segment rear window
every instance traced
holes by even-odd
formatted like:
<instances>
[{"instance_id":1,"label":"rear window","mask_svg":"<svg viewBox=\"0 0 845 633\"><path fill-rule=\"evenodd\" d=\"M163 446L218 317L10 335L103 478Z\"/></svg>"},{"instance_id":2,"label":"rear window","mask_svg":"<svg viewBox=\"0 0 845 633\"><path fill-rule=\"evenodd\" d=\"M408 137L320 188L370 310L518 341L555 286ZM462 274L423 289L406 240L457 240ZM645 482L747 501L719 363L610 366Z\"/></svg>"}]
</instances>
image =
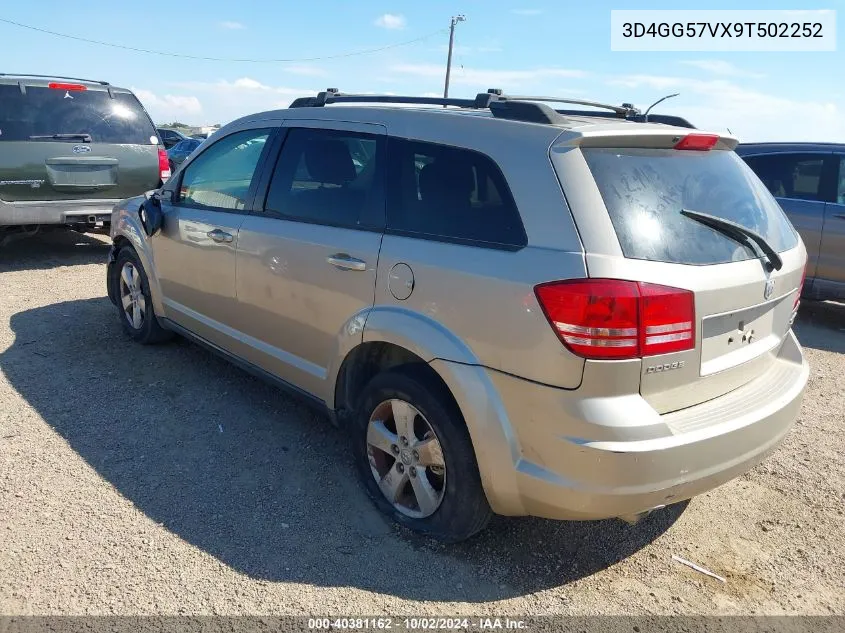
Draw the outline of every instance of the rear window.
<instances>
[{"instance_id":1,"label":"rear window","mask_svg":"<svg viewBox=\"0 0 845 633\"><path fill-rule=\"evenodd\" d=\"M597 184L609 213L624 255L629 258L684 264L714 264L751 259L759 256L750 248L681 214L684 209L710 214L738 223L758 233L779 253L797 245L798 237L776 201L751 170L733 151L694 152L665 149L637 149L583 148L583 153Z\"/></svg>"},{"instance_id":2,"label":"rear window","mask_svg":"<svg viewBox=\"0 0 845 633\"><path fill-rule=\"evenodd\" d=\"M44 87L28 86L23 94L18 85L0 85L0 141L51 140L47 139L32 139L33 136L43 136L57 134L89 134L95 143L129 144L152 145L157 132L135 95L115 92L113 98L104 90L68 91Z\"/></svg>"}]
</instances>

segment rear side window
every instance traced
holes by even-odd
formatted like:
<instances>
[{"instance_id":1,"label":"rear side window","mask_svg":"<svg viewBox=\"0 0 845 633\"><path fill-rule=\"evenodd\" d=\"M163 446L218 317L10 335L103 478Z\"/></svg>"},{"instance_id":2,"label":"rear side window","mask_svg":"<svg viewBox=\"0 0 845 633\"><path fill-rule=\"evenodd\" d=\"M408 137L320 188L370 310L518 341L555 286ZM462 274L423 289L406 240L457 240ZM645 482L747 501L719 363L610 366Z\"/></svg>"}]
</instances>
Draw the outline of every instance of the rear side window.
<instances>
[{"instance_id":1,"label":"rear side window","mask_svg":"<svg viewBox=\"0 0 845 633\"><path fill-rule=\"evenodd\" d=\"M680 211L684 209L710 214L738 223L758 233L779 253L797 245L798 237L778 204L747 165L732 151L691 152L668 149L632 149L584 148L582 152L590 168L608 211L625 257L655 261L688 264L714 264L751 259L759 256L750 248L741 245L724 235L682 215Z\"/></svg>"},{"instance_id":2,"label":"rear side window","mask_svg":"<svg viewBox=\"0 0 845 633\"><path fill-rule=\"evenodd\" d=\"M294 128L289 130L272 178L265 204L265 212L282 218L349 228L380 228L384 216L382 163L381 158L383 139L375 135L346 131L319 129Z\"/></svg>"},{"instance_id":3,"label":"rear side window","mask_svg":"<svg viewBox=\"0 0 845 633\"><path fill-rule=\"evenodd\" d=\"M111 98L106 90L77 90L71 91L26 85L24 94L18 85L0 85L0 141L23 141L52 140L32 138L57 134L89 134L95 143L152 145L157 132L135 95L115 92ZM70 141L79 142L78 138Z\"/></svg>"},{"instance_id":4,"label":"rear side window","mask_svg":"<svg viewBox=\"0 0 845 633\"><path fill-rule=\"evenodd\" d=\"M758 176L770 192L777 197L816 201L824 201L822 182L824 163L824 156L809 154L782 154L778 153L764 156L751 156L744 159Z\"/></svg>"},{"instance_id":5,"label":"rear side window","mask_svg":"<svg viewBox=\"0 0 845 633\"><path fill-rule=\"evenodd\" d=\"M186 206L215 208L238 211L244 209L248 192L271 130L265 129L241 131L225 137L209 147L186 168L182 177L178 202Z\"/></svg>"},{"instance_id":6,"label":"rear side window","mask_svg":"<svg viewBox=\"0 0 845 633\"><path fill-rule=\"evenodd\" d=\"M524 246L527 240L520 216L500 169L489 157L474 151L442 145L401 139L390 139L390 169L387 225L389 230L407 235L483 246L517 248Z\"/></svg>"}]
</instances>

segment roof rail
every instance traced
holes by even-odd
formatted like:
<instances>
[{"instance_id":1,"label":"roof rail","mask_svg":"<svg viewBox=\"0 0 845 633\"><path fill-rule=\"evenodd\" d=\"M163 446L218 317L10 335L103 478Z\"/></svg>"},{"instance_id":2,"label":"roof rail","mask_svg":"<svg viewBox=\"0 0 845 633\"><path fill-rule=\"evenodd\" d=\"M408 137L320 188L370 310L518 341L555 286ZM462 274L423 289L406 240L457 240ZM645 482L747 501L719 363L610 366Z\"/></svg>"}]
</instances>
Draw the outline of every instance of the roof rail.
<instances>
[{"instance_id":1,"label":"roof rail","mask_svg":"<svg viewBox=\"0 0 845 633\"><path fill-rule=\"evenodd\" d=\"M645 118L639 109L628 103L617 106L590 101L558 97L507 95L500 89L490 89L485 93L480 93L473 99L404 96L380 94L351 94L341 93L337 88L330 88L314 97L303 97L295 99L289 108L323 107L330 104L354 103L415 104L421 105L452 106L471 109L489 109L494 117L519 121L552 124L565 123L567 115L600 117L605 118L620 118L644 123ZM651 115L650 120L694 129L693 125L681 118L664 115ZM608 111L600 112L574 110L556 110L543 102L572 104L593 107Z\"/></svg>"},{"instance_id":2,"label":"roof rail","mask_svg":"<svg viewBox=\"0 0 845 633\"><path fill-rule=\"evenodd\" d=\"M624 117L633 116L641 114L640 110L627 103L619 106L584 100L578 100L558 97L505 95L498 93L499 100L510 101L540 102L563 103L593 107L613 111L617 116Z\"/></svg>"},{"instance_id":3,"label":"roof rail","mask_svg":"<svg viewBox=\"0 0 845 633\"><path fill-rule=\"evenodd\" d=\"M109 82L98 80L85 79L81 78L51 75L32 74L22 73L0 73L0 77L23 77L45 79L55 79L80 81L99 84L105 86L110 86Z\"/></svg>"},{"instance_id":4,"label":"roof rail","mask_svg":"<svg viewBox=\"0 0 845 633\"><path fill-rule=\"evenodd\" d=\"M334 88L330 88L314 97L305 97L294 99L289 108L314 107L322 107L329 104L342 103L396 103L428 105L454 106L464 108L482 109L488 107L490 101L496 98L492 93L479 93L475 99L466 99L431 97L400 96L394 95L364 94L350 94L342 93Z\"/></svg>"}]
</instances>

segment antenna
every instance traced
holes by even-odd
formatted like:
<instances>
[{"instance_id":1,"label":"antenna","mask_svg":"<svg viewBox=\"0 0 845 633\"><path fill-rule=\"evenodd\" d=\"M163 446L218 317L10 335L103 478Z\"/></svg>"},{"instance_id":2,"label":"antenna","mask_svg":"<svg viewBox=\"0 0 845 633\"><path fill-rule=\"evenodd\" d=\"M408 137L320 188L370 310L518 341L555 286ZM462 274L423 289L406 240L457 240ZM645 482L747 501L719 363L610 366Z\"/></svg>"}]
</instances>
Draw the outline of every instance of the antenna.
<instances>
[{"instance_id":1,"label":"antenna","mask_svg":"<svg viewBox=\"0 0 845 633\"><path fill-rule=\"evenodd\" d=\"M673 98L679 96L680 93L675 93L663 97L657 101L652 104L646 111L644 115L644 121L648 123L648 117L649 113L655 106L668 99Z\"/></svg>"}]
</instances>

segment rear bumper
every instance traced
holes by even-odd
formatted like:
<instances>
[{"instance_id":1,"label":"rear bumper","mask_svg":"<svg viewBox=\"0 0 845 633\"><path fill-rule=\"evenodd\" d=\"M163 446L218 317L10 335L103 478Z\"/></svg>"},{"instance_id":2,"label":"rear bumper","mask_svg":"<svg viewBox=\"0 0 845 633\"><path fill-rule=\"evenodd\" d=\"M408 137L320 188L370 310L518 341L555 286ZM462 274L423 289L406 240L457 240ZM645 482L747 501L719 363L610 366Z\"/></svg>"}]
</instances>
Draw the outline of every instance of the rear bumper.
<instances>
[{"instance_id":1,"label":"rear bumper","mask_svg":"<svg viewBox=\"0 0 845 633\"><path fill-rule=\"evenodd\" d=\"M94 200L76 200L17 202L5 202L0 199L0 226L30 225L37 224L67 224L88 223L92 218L96 221L109 222L112 210L119 201L118 199L98 199Z\"/></svg>"},{"instance_id":2,"label":"rear bumper","mask_svg":"<svg viewBox=\"0 0 845 633\"><path fill-rule=\"evenodd\" d=\"M629 516L690 498L716 487L752 468L780 443L798 415L810 370L791 331L770 368L761 376L742 387L713 400L669 414L657 415L639 395L591 399L579 393L540 385L495 372L487 372L503 405L499 418L506 412L504 423L509 429L511 463L492 463L484 457L498 452L489 446L475 447L485 488L495 512L514 515L525 514L555 519L599 519ZM589 417L597 412L603 420L599 423ZM473 434L473 443L488 441Z\"/></svg>"}]
</instances>

